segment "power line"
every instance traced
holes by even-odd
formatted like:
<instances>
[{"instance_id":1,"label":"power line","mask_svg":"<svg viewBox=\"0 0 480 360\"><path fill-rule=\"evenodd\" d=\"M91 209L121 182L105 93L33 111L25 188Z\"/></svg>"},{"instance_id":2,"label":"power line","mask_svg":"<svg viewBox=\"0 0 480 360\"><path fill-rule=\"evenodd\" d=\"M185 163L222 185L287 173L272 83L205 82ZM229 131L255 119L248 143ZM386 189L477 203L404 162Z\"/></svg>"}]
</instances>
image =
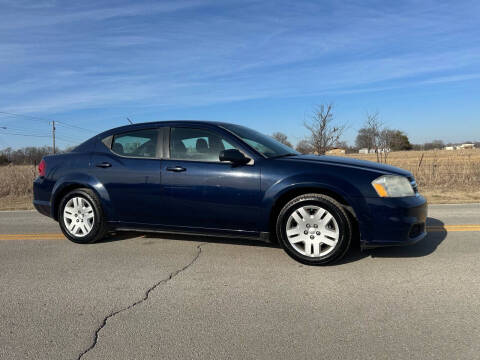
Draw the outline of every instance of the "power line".
<instances>
[{"instance_id":1,"label":"power line","mask_svg":"<svg viewBox=\"0 0 480 360\"><path fill-rule=\"evenodd\" d=\"M71 136L66 136L62 134L59 137L58 132L57 130L56 132L56 138L64 138L62 139L67 140L73 142L77 142L79 143L84 141L86 140L82 140L70 137Z\"/></svg>"},{"instance_id":2,"label":"power line","mask_svg":"<svg viewBox=\"0 0 480 360\"><path fill-rule=\"evenodd\" d=\"M24 134L18 133L4 132L0 132L0 135L11 135L16 136L33 137L46 138L51 137L51 135L35 134ZM74 139L56 135L55 139L60 139L67 142L74 142L79 143L83 141L75 139Z\"/></svg>"},{"instance_id":3,"label":"power line","mask_svg":"<svg viewBox=\"0 0 480 360\"><path fill-rule=\"evenodd\" d=\"M31 133L32 130L36 131L37 129L29 129L13 127L8 126L4 129L8 131L12 131L15 133L23 136L23 135L28 137ZM85 141L85 139L81 139L75 138L69 135L65 135L61 132L59 137L58 133L58 129L56 129L55 135L57 139L62 139L65 141L76 143L80 143L84 141ZM37 136L43 136L48 137L52 136L45 133L43 133L41 129L40 132L35 132L34 135ZM0 127L0 131L2 131L2 127Z\"/></svg>"},{"instance_id":4,"label":"power line","mask_svg":"<svg viewBox=\"0 0 480 360\"><path fill-rule=\"evenodd\" d=\"M56 134L56 125L61 125L62 127L81 130L88 132L94 132L92 129L88 129L61 121L51 120L46 119L34 116L13 113L4 111L0 111L0 115L2 115L17 118L21 118L25 120L40 122L46 122L52 126L52 130L51 134L53 147L52 147L54 155L56 151L56 138L62 141L70 144L72 143L81 143L82 141L75 139L67 137L58 137ZM22 133L25 131L30 131L35 129L7 128L3 127L5 130L10 129L16 132L6 132L0 133L1 134L16 136L31 137L45 138L51 136L35 133Z\"/></svg>"},{"instance_id":5,"label":"power line","mask_svg":"<svg viewBox=\"0 0 480 360\"><path fill-rule=\"evenodd\" d=\"M84 128L74 125L66 123L60 121L56 121L56 123L62 126L66 127L75 128L81 130L87 131L89 132L96 133L96 131L89 129Z\"/></svg>"},{"instance_id":6,"label":"power line","mask_svg":"<svg viewBox=\"0 0 480 360\"><path fill-rule=\"evenodd\" d=\"M6 127L0 126L0 132L3 129L8 131L12 131L19 134L24 133L26 134L24 135L29 135L33 131L36 135L40 135L51 136L46 133L45 132L44 134L42 129L30 129L15 127L10 126ZM60 133L61 137L70 141L81 142L85 140L86 139L81 139L73 137L74 136L67 135ZM60 137L58 135L58 127L56 130L56 137Z\"/></svg>"},{"instance_id":7,"label":"power line","mask_svg":"<svg viewBox=\"0 0 480 360\"><path fill-rule=\"evenodd\" d=\"M26 128L13 126L0 126L0 129L10 130L14 130L16 132L18 131L23 132L35 132L40 131L38 132L43 132L44 129L34 128Z\"/></svg>"},{"instance_id":8,"label":"power line","mask_svg":"<svg viewBox=\"0 0 480 360\"><path fill-rule=\"evenodd\" d=\"M0 114L2 114L17 117L22 117L33 120L42 121L49 121L49 120L33 116L20 114L13 113L2 111L0 111Z\"/></svg>"},{"instance_id":9,"label":"power line","mask_svg":"<svg viewBox=\"0 0 480 360\"><path fill-rule=\"evenodd\" d=\"M9 132L0 132L0 135L16 136L29 137L44 138L48 138L52 136L50 135L30 134L11 133ZM81 143L81 141L68 139L62 137L56 136L56 142L60 141L61 142L66 144L69 146L75 145ZM7 147L11 147L12 146L0 137L0 143L4 143Z\"/></svg>"},{"instance_id":10,"label":"power line","mask_svg":"<svg viewBox=\"0 0 480 360\"><path fill-rule=\"evenodd\" d=\"M35 137L50 137L50 135L46 135L32 134L22 134L16 133L4 132L0 132L0 135L11 135L18 136Z\"/></svg>"},{"instance_id":11,"label":"power line","mask_svg":"<svg viewBox=\"0 0 480 360\"><path fill-rule=\"evenodd\" d=\"M57 141L58 140L62 140L63 142L74 143L81 143L82 141L75 140L69 139L62 137L56 136Z\"/></svg>"},{"instance_id":12,"label":"power line","mask_svg":"<svg viewBox=\"0 0 480 360\"><path fill-rule=\"evenodd\" d=\"M34 116L12 113L10 112L0 111L0 114L8 115L9 116L25 118L27 120L29 120L50 122L53 120L50 120ZM85 128L62 121L55 120L56 123L68 127L74 128L85 131L95 133L96 131L89 129Z\"/></svg>"}]
</instances>

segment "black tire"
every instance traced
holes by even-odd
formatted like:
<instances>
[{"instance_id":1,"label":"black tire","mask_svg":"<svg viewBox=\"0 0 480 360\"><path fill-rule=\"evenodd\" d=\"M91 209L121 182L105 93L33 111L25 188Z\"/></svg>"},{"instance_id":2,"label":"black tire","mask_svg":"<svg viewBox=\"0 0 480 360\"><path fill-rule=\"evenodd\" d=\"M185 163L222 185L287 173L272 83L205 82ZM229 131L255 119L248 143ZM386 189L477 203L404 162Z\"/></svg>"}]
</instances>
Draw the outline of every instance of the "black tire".
<instances>
[{"instance_id":1,"label":"black tire","mask_svg":"<svg viewBox=\"0 0 480 360\"><path fill-rule=\"evenodd\" d=\"M78 188L66 194L60 202L58 210L58 220L63 234L72 242L83 244L93 243L102 239L107 233L108 229L100 202L97 196L92 190L85 188ZM76 236L70 233L65 225L64 214L64 209L69 200L75 197L79 197L85 199L90 204L93 209L94 215L93 225L90 232L84 236Z\"/></svg>"},{"instance_id":2,"label":"black tire","mask_svg":"<svg viewBox=\"0 0 480 360\"><path fill-rule=\"evenodd\" d=\"M341 204L331 197L322 194L312 193L297 196L287 203L282 209L277 217L276 228L277 239L289 256L302 263L308 265L324 265L332 263L341 259L345 254L350 246L352 235L352 225L348 216ZM339 235L337 243L331 251L325 255L316 257L310 257L303 254L296 250L289 241L286 232L287 222L290 216L293 212L306 205L316 205L328 211L334 218L338 225Z\"/></svg>"}]
</instances>

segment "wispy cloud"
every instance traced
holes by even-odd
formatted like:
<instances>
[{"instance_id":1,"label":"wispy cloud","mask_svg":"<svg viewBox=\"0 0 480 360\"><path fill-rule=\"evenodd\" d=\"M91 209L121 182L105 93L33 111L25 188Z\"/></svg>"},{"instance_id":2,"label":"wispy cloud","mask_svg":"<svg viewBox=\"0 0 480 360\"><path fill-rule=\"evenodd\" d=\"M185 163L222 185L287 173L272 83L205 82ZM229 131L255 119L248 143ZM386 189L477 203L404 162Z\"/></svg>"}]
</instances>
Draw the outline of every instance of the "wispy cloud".
<instances>
[{"instance_id":1,"label":"wispy cloud","mask_svg":"<svg viewBox=\"0 0 480 360\"><path fill-rule=\"evenodd\" d=\"M117 105L146 106L157 105L170 106L205 105L249 99L294 97L318 94L359 93L392 88L475 80L480 64L480 30L477 23L480 5L472 0L453 7L438 1L387 4L381 1L371 2L254 1L222 2L176 1L101 2L89 1L78 3L23 1L2 1L3 19L0 28L0 107L10 111L25 112L63 112Z\"/></svg>"},{"instance_id":2,"label":"wispy cloud","mask_svg":"<svg viewBox=\"0 0 480 360\"><path fill-rule=\"evenodd\" d=\"M90 23L122 17L132 17L168 13L200 6L206 4L196 0L177 1L167 0L159 2L148 2L140 1L115 5L115 3L106 6L99 2L84 2L64 3L49 1L43 3L34 1L30 2L22 1L18 3L10 1L4 2L10 13L6 18L0 25L0 29L9 29L30 28L50 26L55 26L64 23L73 23L77 22ZM59 12L52 12L52 8L64 6ZM21 16L23 21L18 21L17 16ZM25 14L25 10L31 11Z\"/></svg>"}]
</instances>

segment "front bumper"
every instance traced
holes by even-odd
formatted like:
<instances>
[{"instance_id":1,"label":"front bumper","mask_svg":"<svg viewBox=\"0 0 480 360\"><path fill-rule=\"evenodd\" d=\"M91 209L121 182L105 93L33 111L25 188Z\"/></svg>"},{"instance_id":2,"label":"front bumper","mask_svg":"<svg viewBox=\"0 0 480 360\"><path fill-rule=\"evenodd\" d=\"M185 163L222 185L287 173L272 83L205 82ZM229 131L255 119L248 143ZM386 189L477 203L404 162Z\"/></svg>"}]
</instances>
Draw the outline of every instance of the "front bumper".
<instances>
[{"instance_id":1,"label":"front bumper","mask_svg":"<svg viewBox=\"0 0 480 360\"><path fill-rule=\"evenodd\" d=\"M367 205L370 215L369 227L361 229L362 236L361 245L362 248L371 248L387 246L409 245L422 240L427 236L426 226L427 214L427 201L420 195L402 198L367 198Z\"/></svg>"}]
</instances>

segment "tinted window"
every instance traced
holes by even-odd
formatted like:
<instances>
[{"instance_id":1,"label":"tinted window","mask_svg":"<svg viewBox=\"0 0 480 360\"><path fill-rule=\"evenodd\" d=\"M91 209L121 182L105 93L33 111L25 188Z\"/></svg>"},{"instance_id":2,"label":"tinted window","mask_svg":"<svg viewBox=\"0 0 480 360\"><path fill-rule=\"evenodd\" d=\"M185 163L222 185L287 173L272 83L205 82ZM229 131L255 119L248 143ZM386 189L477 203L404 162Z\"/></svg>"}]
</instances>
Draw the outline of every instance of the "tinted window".
<instances>
[{"instance_id":1,"label":"tinted window","mask_svg":"<svg viewBox=\"0 0 480 360\"><path fill-rule=\"evenodd\" d=\"M236 148L220 135L212 131L202 129L188 128L171 128L170 143L170 158L177 160L189 160L219 162L219 155L222 150Z\"/></svg>"},{"instance_id":2,"label":"tinted window","mask_svg":"<svg viewBox=\"0 0 480 360\"><path fill-rule=\"evenodd\" d=\"M112 144L112 151L122 156L141 157L156 157L157 153L158 131L157 129L148 129L146 130L141 130L115 135Z\"/></svg>"},{"instance_id":3,"label":"tinted window","mask_svg":"<svg viewBox=\"0 0 480 360\"><path fill-rule=\"evenodd\" d=\"M273 157L282 156L290 154L295 155L299 154L298 152L287 146L277 141L270 137L248 128L242 126L229 124L223 125L223 127L232 132L239 137L248 144L266 157Z\"/></svg>"}]
</instances>

